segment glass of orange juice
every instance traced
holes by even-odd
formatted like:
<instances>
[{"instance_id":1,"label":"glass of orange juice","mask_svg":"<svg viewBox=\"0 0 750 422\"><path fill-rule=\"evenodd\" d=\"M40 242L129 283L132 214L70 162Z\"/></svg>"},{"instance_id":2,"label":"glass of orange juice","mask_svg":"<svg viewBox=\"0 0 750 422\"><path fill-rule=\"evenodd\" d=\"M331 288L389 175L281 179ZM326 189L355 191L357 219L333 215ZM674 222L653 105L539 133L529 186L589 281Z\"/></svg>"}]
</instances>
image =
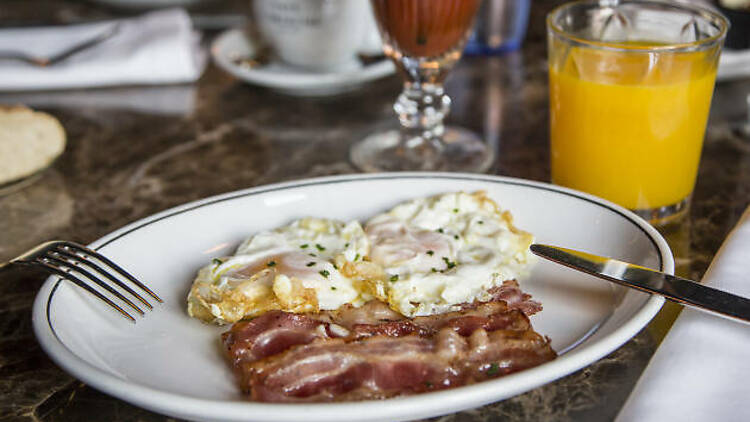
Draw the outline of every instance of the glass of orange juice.
<instances>
[{"instance_id":1,"label":"glass of orange juice","mask_svg":"<svg viewBox=\"0 0 750 422\"><path fill-rule=\"evenodd\" d=\"M725 17L708 10L684 4L636 0L608 1L569 2L553 10L547 17L550 97L551 170L553 183L588 192L620 204L657 224L672 220L686 211L696 177L721 48L728 26Z\"/></svg>"}]
</instances>

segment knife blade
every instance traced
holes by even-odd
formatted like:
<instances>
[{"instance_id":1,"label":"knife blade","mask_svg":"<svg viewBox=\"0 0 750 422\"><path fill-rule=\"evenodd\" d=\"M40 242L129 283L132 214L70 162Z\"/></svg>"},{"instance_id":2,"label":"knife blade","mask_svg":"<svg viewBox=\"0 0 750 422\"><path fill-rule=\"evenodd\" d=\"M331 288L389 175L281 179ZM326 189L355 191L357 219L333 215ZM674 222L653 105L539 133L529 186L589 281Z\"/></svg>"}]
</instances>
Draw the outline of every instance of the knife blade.
<instances>
[{"instance_id":1,"label":"knife blade","mask_svg":"<svg viewBox=\"0 0 750 422\"><path fill-rule=\"evenodd\" d=\"M625 286L653 294L658 294L672 301L710 313L747 323L750 323L750 299L739 296L717 289L706 286L691 280L675 276L634 264L567 248L541 244L532 244L529 249L538 256L579 271Z\"/></svg>"}]
</instances>

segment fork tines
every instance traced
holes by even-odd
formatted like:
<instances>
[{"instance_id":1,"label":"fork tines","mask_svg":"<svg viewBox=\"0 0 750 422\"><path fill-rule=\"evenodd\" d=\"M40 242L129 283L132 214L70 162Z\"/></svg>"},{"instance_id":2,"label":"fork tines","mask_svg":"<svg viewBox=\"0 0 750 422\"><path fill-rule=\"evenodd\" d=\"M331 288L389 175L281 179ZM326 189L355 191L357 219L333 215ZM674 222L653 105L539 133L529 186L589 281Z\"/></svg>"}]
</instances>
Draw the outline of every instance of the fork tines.
<instances>
[{"instance_id":1,"label":"fork tines","mask_svg":"<svg viewBox=\"0 0 750 422\"><path fill-rule=\"evenodd\" d=\"M161 303L162 299L146 286L118 265L102 255L84 246L71 242L62 242L58 241L47 244L42 253L37 254L35 261L57 275L69 280L86 290L105 302L131 321L135 322L135 318L116 303L84 281L88 280L105 290L141 315L144 315L144 311L124 294L110 285L110 281L138 301L143 306L150 310L154 307L143 297L125 282L131 283L157 301Z\"/></svg>"}]
</instances>

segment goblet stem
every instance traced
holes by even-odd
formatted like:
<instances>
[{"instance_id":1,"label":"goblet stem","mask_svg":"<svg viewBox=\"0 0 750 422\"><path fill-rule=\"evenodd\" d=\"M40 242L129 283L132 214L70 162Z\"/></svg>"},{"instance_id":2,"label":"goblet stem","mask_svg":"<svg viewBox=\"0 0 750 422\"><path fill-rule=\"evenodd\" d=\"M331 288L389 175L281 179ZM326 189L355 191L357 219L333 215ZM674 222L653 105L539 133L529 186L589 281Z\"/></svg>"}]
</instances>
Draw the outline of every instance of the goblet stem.
<instances>
[{"instance_id":1,"label":"goblet stem","mask_svg":"<svg viewBox=\"0 0 750 422\"><path fill-rule=\"evenodd\" d=\"M387 44L385 50L405 77L404 88L394 105L394 109L400 121L402 134L401 147L413 147L420 143L422 151L429 146L439 150L443 149L445 128L443 122L445 116L449 113L451 102L450 98L444 91L443 82L452 68L461 57L461 47L464 43L459 43L450 50L436 57L410 57L401 53Z\"/></svg>"},{"instance_id":2,"label":"goblet stem","mask_svg":"<svg viewBox=\"0 0 750 422\"><path fill-rule=\"evenodd\" d=\"M394 105L394 110L397 114L402 127L411 130L417 130L423 133L423 137L438 139L442 137L444 130L443 120L450 110L451 99L445 94L442 84L405 82L403 90Z\"/></svg>"},{"instance_id":3,"label":"goblet stem","mask_svg":"<svg viewBox=\"0 0 750 422\"><path fill-rule=\"evenodd\" d=\"M351 158L354 164L365 171L441 170L446 171L484 171L492 164L493 152L477 135L465 129L457 127L445 127L444 120L450 109L451 100L444 90L442 83L433 82L425 83L412 80L404 82L404 88L393 107L399 119L400 125L398 129L374 133L355 146L351 152Z\"/></svg>"}]
</instances>

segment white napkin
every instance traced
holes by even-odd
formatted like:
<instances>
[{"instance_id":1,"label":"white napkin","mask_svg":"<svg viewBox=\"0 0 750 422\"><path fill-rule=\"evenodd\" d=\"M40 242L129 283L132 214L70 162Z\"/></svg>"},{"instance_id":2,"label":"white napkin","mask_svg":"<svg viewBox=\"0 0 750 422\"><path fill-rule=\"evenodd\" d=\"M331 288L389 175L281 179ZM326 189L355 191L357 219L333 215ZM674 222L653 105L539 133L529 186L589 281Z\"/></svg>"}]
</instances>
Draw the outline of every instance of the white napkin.
<instances>
[{"instance_id":1,"label":"white napkin","mask_svg":"<svg viewBox=\"0 0 750 422\"><path fill-rule=\"evenodd\" d=\"M750 421L750 326L710 315L689 308L685 308L656 352L617 418L617 422L679 421L683 422L700 421ZM750 208L748 208L737 225L725 241L704 277L704 284L750 298Z\"/></svg>"},{"instance_id":2,"label":"white napkin","mask_svg":"<svg viewBox=\"0 0 750 422\"><path fill-rule=\"evenodd\" d=\"M93 111L104 110L125 110L148 114L165 115L188 115L194 112L196 105L197 88L195 84L172 84L156 86L131 86L73 91L62 90L48 91L0 92L0 104L11 105L23 104L32 108L46 108L75 109L82 112L88 109Z\"/></svg>"},{"instance_id":3,"label":"white napkin","mask_svg":"<svg viewBox=\"0 0 750 422\"><path fill-rule=\"evenodd\" d=\"M727 80L740 79L750 76L750 50L736 50L724 49L721 54L717 74L717 81Z\"/></svg>"},{"instance_id":4,"label":"white napkin","mask_svg":"<svg viewBox=\"0 0 750 422\"><path fill-rule=\"evenodd\" d=\"M189 82L197 79L205 66L206 54L199 49L199 36L192 28L189 16L182 8L152 12L135 18L70 26L10 29L0 30L0 51L21 51L31 55L48 56L109 31L119 22L119 26L115 35L92 48L82 51L55 65L47 67L37 67L17 61L0 60L0 91L9 91L92 87L131 84L156 84Z\"/></svg>"}]
</instances>

